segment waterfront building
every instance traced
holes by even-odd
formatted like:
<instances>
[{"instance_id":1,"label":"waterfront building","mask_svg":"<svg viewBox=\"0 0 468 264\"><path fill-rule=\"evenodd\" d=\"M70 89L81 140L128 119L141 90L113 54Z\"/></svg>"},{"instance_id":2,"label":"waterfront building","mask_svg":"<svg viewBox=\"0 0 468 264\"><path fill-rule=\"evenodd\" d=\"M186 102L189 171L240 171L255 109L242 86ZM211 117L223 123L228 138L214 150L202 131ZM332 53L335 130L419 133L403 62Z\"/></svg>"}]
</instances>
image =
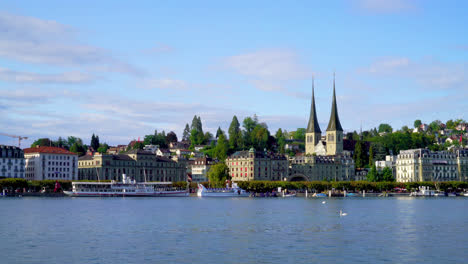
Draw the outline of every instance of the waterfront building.
<instances>
[{"instance_id":1,"label":"waterfront building","mask_svg":"<svg viewBox=\"0 0 468 264\"><path fill-rule=\"evenodd\" d=\"M204 182L208 181L208 172L212 165L214 165L214 161L210 158L197 158L191 165L192 181L195 182Z\"/></svg>"},{"instance_id":2,"label":"waterfront building","mask_svg":"<svg viewBox=\"0 0 468 264\"><path fill-rule=\"evenodd\" d=\"M232 178L233 181L265 180L278 181L288 177L289 166L288 161L285 156L279 155L269 154L265 152L257 151L252 148L248 151L238 151L236 152L226 159L226 164L229 169L229 174Z\"/></svg>"},{"instance_id":3,"label":"waterfront building","mask_svg":"<svg viewBox=\"0 0 468 264\"><path fill-rule=\"evenodd\" d=\"M106 154L96 154L92 156L86 156L80 157L78 162L79 172L79 180L111 180L122 181L122 174L125 174L129 177L134 179L138 182L151 181L186 181L186 168L174 161L168 158L155 155L147 151L134 149L123 154L110 155Z\"/></svg>"},{"instance_id":4,"label":"waterfront building","mask_svg":"<svg viewBox=\"0 0 468 264\"><path fill-rule=\"evenodd\" d=\"M465 150L457 153L444 151L433 152L428 149L411 149L409 150L402 150L397 157L396 164L396 182L403 182L434 181L449 181L466 180L466 163L458 163L461 162L466 162L467 158Z\"/></svg>"},{"instance_id":5,"label":"waterfront building","mask_svg":"<svg viewBox=\"0 0 468 264\"><path fill-rule=\"evenodd\" d=\"M18 147L12 146L0 145L0 177L11 178L25 178L25 165L24 154L23 150Z\"/></svg>"},{"instance_id":6,"label":"waterfront building","mask_svg":"<svg viewBox=\"0 0 468 264\"><path fill-rule=\"evenodd\" d=\"M24 149L25 165L25 178L28 180L76 180L78 176L78 155L65 149L56 147L36 146L38 147Z\"/></svg>"},{"instance_id":7,"label":"waterfront building","mask_svg":"<svg viewBox=\"0 0 468 264\"><path fill-rule=\"evenodd\" d=\"M394 177L396 174L396 159L397 157L393 155L386 155L385 160L379 161L375 161L376 169L380 172L386 167L392 169L393 175Z\"/></svg>"},{"instance_id":8,"label":"waterfront building","mask_svg":"<svg viewBox=\"0 0 468 264\"><path fill-rule=\"evenodd\" d=\"M463 181L468 182L468 149L457 149L455 153L456 153L457 161L458 172L460 177L460 181Z\"/></svg>"}]
</instances>

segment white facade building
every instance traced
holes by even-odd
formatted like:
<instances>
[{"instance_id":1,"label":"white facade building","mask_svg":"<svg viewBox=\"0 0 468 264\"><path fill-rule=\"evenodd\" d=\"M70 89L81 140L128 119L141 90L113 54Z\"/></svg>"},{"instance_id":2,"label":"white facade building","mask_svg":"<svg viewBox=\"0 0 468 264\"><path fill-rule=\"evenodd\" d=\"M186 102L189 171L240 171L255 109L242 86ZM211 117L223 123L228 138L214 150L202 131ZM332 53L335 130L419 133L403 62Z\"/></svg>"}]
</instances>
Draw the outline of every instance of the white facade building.
<instances>
[{"instance_id":1,"label":"white facade building","mask_svg":"<svg viewBox=\"0 0 468 264\"><path fill-rule=\"evenodd\" d=\"M200 158L195 160L195 162L191 165L192 181L195 182L204 182L208 181L208 172L213 162L210 158Z\"/></svg>"},{"instance_id":2,"label":"white facade building","mask_svg":"<svg viewBox=\"0 0 468 264\"><path fill-rule=\"evenodd\" d=\"M0 177L11 178L24 178L25 173L24 172L24 154L23 150L19 148L14 146L10 146L0 145Z\"/></svg>"},{"instance_id":3,"label":"white facade building","mask_svg":"<svg viewBox=\"0 0 468 264\"><path fill-rule=\"evenodd\" d=\"M409 150L400 151L400 153L397 157L396 164L396 182L409 182L432 181L455 181L462 180L464 177L460 173L458 161L456 153L443 151L433 152L427 149L413 149Z\"/></svg>"},{"instance_id":4,"label":"white facade building","mask_svg":"<svg viewBox=\"0 0 468 264\"><path fill-rule=\"evenodd\" d=\"M24 149L25 163L25 178L28 180L78 180L78 155L62 148L52 147L37 147L35 148L30 148Z\"/></svg>"}]
</instances>

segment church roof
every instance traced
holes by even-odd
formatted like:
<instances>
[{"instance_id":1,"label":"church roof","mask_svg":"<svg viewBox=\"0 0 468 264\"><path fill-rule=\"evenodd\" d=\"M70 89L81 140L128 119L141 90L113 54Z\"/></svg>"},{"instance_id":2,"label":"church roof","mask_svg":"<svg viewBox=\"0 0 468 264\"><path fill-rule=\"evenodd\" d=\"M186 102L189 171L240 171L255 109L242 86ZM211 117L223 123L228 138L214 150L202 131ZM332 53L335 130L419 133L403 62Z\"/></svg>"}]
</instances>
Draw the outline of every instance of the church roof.
<instances>
[{"instance_id":1,"label":"church roof","mask_svg":"<svg viewBox=\"0 0 468 264\"><path fill-rule=\"evenodd\" d=\"M335 80L334 78L333 85L333 97L331 113L330 120L327 129L327 131L343 131L338 115L337 105L336 103L335 84Z\"/></svg>"},{"instance_id":2,"label":"church roof","mask_svg":"<svg viewBox=\"0 0 468 264\"><path fill-rule=\"evenodd\" d=\"M310 115L306 133L321 133L316 113L315 101L314 94L314 80L312 83L312 97Z\"/></svg>"}]
</instances>

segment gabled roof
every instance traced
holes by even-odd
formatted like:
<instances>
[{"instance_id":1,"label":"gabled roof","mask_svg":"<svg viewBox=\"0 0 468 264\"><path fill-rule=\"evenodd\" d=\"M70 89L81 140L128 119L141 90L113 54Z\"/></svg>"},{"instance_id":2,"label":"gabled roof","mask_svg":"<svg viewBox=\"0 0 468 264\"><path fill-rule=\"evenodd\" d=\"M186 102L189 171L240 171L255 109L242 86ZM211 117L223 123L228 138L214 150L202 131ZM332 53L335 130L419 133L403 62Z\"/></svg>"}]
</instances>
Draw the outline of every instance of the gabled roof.
<instances>
[{"instance_id":1,"label":"gabled roof","mask_svg":"<svg viewBox=\"0 0 468 264\"><path fill-rule=\"evenodd\" d=\"M26 154L31 153L36 153L55 154L61 154L74 155L78 155L75 153L73 153L63 148L55 147L39 146L41 147L28 148L24 149L24 153Z\"/></svg>"}]
</instances>

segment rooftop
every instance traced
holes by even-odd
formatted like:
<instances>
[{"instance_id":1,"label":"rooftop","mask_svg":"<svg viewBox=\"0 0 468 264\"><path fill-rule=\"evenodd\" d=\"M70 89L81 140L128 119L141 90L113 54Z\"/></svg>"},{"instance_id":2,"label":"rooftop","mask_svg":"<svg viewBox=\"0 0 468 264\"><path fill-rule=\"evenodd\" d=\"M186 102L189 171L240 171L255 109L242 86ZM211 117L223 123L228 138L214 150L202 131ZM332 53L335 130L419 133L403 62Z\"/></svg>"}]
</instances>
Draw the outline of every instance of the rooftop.
<instances>
[{"instance_id":1,"label":"rooftop","mask_svg":"<svg viewBox=\"0 0 468 264\"><path fill-rule=\"evenodd\" d=\"M37 153L56 154L61 154L74 155L78 155L75 153L73 153L63 148L55 147L42 146L38 146L34 148L28 148L24 149L24 153L26 154L33 153Z\"/></svg>"}]
</instances>

